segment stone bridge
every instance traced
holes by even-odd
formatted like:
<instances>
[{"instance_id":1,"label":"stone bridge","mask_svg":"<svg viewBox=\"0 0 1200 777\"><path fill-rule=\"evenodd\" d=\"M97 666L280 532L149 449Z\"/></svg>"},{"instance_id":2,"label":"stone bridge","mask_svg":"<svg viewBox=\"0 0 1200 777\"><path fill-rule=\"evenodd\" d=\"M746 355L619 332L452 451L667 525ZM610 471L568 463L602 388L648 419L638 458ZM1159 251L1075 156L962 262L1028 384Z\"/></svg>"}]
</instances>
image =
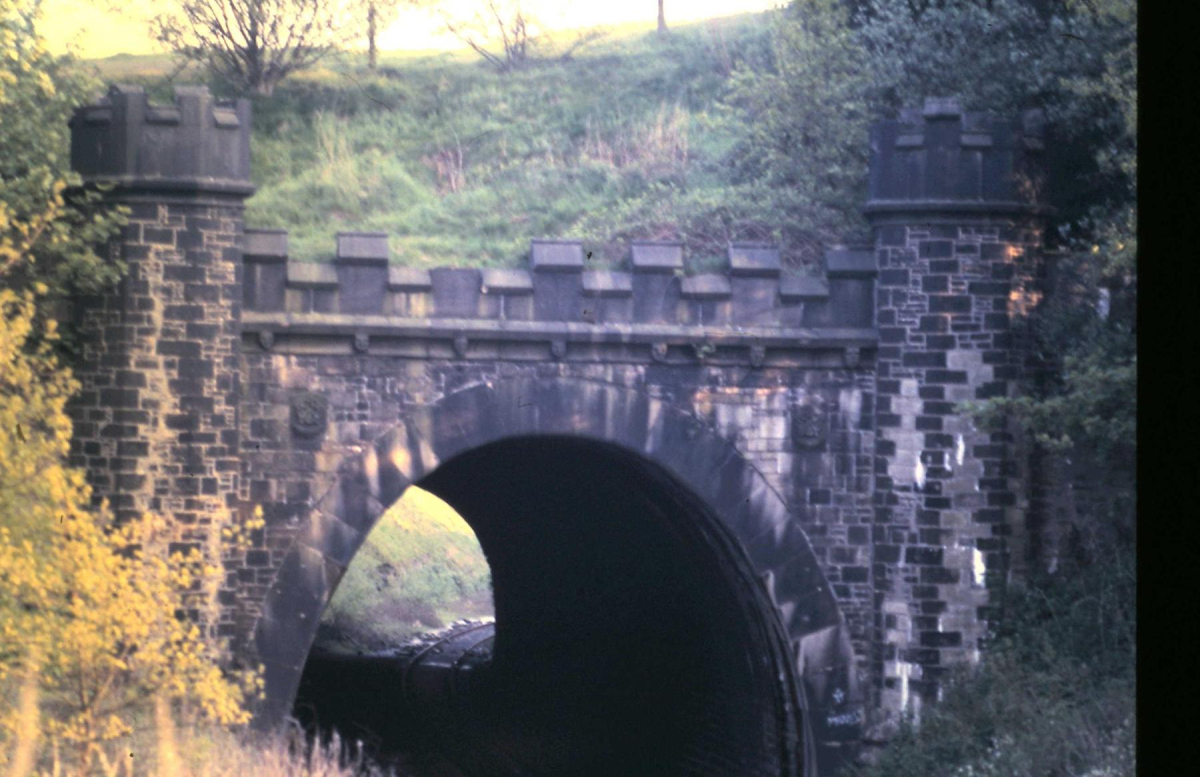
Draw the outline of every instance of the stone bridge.
<instances>
[{"instance_id":1,"label":"stone bridge","mask_svg":"<svg viewBox=\"0 0 1200 777\"><path fill-rule=\"evenodd\" d=\"M980 431L959 412L958 402L1017 392L1025 365L1011 325L1034 301L1040 237L1037 176L1028 159L1043 143L1035 113L1014 121L963 112L954 100L936 99L872 128L869 215L876 236L873 247L827 249L821 275L793 275L771 245L731 244L723 272L694 274L679 243L632 243L625 270L594 269L579 240L534 240L526 270L394 267L384 233L339 233L328 263L294 262L284 232L243 228L243 201L251 195L248 103L217 104L204 89L178 88L173 105L154 105L139 89L115 88L73 117L72 164L87 181L115 184L110 197L132 209L129 224L110 248L130 269L119 288L74 306L84 342L72 459L122 516L152 510L171 517L186 545L262 506L268 523L245 556L227 558L218 629L236 660L264 665L267 695L258 719L268 725L289 714L321 612L376 520L413 483L442 497L473 526L492 569L497 623L495 662L549 699L586 698L606 719L633 723L604 730L627 753L654 742L665 774L830 774L879 723L936 698L939 678L957 662L975 660L986 632L989 578L1006 571L1029 535L1023 449L1008 431ZM564 722L563 706L512 713Z\"/></svg>"}]
</instances>

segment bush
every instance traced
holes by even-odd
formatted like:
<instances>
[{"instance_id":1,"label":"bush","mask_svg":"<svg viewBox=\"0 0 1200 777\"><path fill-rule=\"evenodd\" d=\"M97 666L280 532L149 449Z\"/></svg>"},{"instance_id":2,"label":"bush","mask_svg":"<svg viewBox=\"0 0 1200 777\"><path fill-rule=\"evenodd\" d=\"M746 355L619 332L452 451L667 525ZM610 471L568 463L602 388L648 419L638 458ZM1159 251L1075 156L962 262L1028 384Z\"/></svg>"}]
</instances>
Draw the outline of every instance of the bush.
<instances>
[{"instance_id":1,"label":"bush","mask_svg":"<svg viewBox=\"0 0 1200 777\"><path fill-rule=\"evenodd\" d=\"M74 288L97 288L116 278L117 270L93 251L113 233L120 217L90 208L99 202L95 194L69 199L64 192L79 180L65 171L65 118L85 83L68 59L48 56L36 31L38 5L0 0L0 34L8 54L0 64L0 167L0 413L0 700L0 747L9 752L9 774L22 777L44 764L85 774L99 767L112 774L120 762L113 745L133 730L133 721L153 707L158 751L164 765L179 760L173 744L175 715L237 725L249 720L244 704L259 684L254 673L226 677L218 666L216 644L202 628L204 605L213 602L223 572L213 564L222 550L220 538L212 537L210 547L169 555L166 523L150 515L116 526L104 504L95 510L82 472L64 465L73 428L64 407L78 385L58 356L61 336L48 302ZM228 537L237 546L244 537Z\"/></svg>"},{"instance_id":2,"label":"bush","mask_svg":"<svg viewBox=\"0 0 1200 777\"><path fill-rule=\"evenodd\" d=\"M981 777L987 775L1014 777L1133 775L1135 771L1136 578L1133 549L1112 547L1108 556L1082 567L1063 566L1057 573L995 593L994 600L999 603L995 631L978 667L960 667L945 685L939 704L924 709L919 725L907 719L874 766L859 770L860 777Z\"/></svg>"}]
</instances>

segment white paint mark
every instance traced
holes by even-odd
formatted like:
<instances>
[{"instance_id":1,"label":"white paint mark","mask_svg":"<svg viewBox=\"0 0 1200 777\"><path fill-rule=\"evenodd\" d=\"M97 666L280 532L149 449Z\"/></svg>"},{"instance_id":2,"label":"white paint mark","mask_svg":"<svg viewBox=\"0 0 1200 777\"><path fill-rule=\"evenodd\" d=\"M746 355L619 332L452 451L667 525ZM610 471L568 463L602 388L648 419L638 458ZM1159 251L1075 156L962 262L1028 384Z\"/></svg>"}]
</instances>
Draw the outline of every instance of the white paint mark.
<instances>
[{"instance_id":1,"label":"white paint mark","mask_svg":"<svg viewBox=\"0 0 1200 777\"><path fill-rule=\"evenodd\" d=\"M914 479L918 489L924 489L926 480L926 468L920 456L917 456L914 471Z\"/></svg>"},{"instance_id":2,"label":"white paint mark","mask_svg":"<svg viewBox=\"0 0 1200 777\"><path fill-rule=\"evenodd\" d=\"M856 389L839 390L839 407L841 411L846 417L849 423L856 427L858 426L861 416L861 392Z\"/></svg>"},{"instance_id":3,"label":"white paint mark","mask_svg":"<svg viewBox=\"0 0 1200 777\"><path fill-rule=\"evenodd\" d=\"M1096 310L1099 317L1104 321L1108 318L1111 306L1111 291L1107 288L1100 288L1099 295L1096 306Z\"/></svg>"},{"instance_id":4,"label":"white paint mark","mask_svg":"<svg viewBox=\"0 0 1200 777\"><path fill-rule=\"evenodd\" d=\"M972 550L973 560L973 573L975 586L983 586L986 572L986 567L983 553L977 548Z\"/></svg>"},{"instance_id":5,"label":"white paint mark","mask_svg":"<svg viewBox=\"0 0 1200 777\"><path fill-rule=\"evenodd\" d=\"M964 437L961 433L957 435L956 450L956 461L959 466L962 466L964 462L965 452L965 441Z\"/></svg>"}]
</instances>

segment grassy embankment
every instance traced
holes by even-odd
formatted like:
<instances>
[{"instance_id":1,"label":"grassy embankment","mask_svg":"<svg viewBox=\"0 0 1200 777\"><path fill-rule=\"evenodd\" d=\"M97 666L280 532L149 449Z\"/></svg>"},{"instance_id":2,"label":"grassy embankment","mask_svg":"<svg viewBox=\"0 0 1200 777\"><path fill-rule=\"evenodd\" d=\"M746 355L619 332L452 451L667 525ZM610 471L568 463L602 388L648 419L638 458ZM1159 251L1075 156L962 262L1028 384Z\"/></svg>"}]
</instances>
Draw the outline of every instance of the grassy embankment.
<instances>
[{"instance_id":1,"label":"grassy embankment","mask_svg":"<svg viewBox=\"0 0 1200 777\"><path fill-rule=\"evenodd\" d=\"M436 628L460 618L492 615L490 571L472 530L454 510L431 493L413 487L383 516L350 566L322 617L319 642L325 649L356 648L382 648L400 644L414 634Z\"/></svg>"},{"instance_id":2,"label":"grassy embankment","mask_svg":"<svg viewBox=\"0 0 1200 777\"><path fill-rule=\"evenodd\" d=\"M617 31L566 61L538 62L519 72L500 75L468 52L383 57L379 71L373 75L351 56L283 82L271 98L256 98L252 150L256 193L247 206L248 225L288 229L294 258L328 259L338 230L382 230L390 234L395 262L413 265L519 266L526 258L531 237L583 237L599 265L623 260L629 238L685 238L693 265L715 262L730 238L767 238L772 227L753 220L753 205L732 186L723 160L737 132L720 103L737 64L761 59L767 46L768 15L748 14L676 28L668 41L659 41L653 33ZM119 57L98 62L106 80L160 85L171 66L166 57Z\"/></svg>"}]
</instances>

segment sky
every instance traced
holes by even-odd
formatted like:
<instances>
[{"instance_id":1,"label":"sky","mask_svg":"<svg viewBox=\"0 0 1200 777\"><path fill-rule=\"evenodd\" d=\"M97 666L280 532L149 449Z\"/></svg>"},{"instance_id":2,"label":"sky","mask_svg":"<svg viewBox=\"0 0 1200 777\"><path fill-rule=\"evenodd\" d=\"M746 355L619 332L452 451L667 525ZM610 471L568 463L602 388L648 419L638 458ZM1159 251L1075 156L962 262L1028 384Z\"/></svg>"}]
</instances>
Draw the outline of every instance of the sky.
<instances>
[{"instance_id":1,"label":"sky","mask_svg":"<svg viewBox=\"0 0 1200 777\"><path fill-rule=\"evenodd\" d=\"M43 0L44 18L42 30L52 50L63 51L72 43L85 58L101 58L120 53L147 54L163 50L150 36L148 20L170 4L170 0ZM524 0L522 6L529 16L538 19L547 29L567 29L640 22L653 26L657 16L657 4L652 0ZM422 50L459 48L463 44L446 32L438 11L423 9L402 9L396 21L381 34L379 44L382 50ZM782 0L666 0L665 13L668 25L746 12L760 11L779 5ZM436 5L451 14L469 14L481 5L481 0L443 0Z\"/></svg>"}]
</instances>

